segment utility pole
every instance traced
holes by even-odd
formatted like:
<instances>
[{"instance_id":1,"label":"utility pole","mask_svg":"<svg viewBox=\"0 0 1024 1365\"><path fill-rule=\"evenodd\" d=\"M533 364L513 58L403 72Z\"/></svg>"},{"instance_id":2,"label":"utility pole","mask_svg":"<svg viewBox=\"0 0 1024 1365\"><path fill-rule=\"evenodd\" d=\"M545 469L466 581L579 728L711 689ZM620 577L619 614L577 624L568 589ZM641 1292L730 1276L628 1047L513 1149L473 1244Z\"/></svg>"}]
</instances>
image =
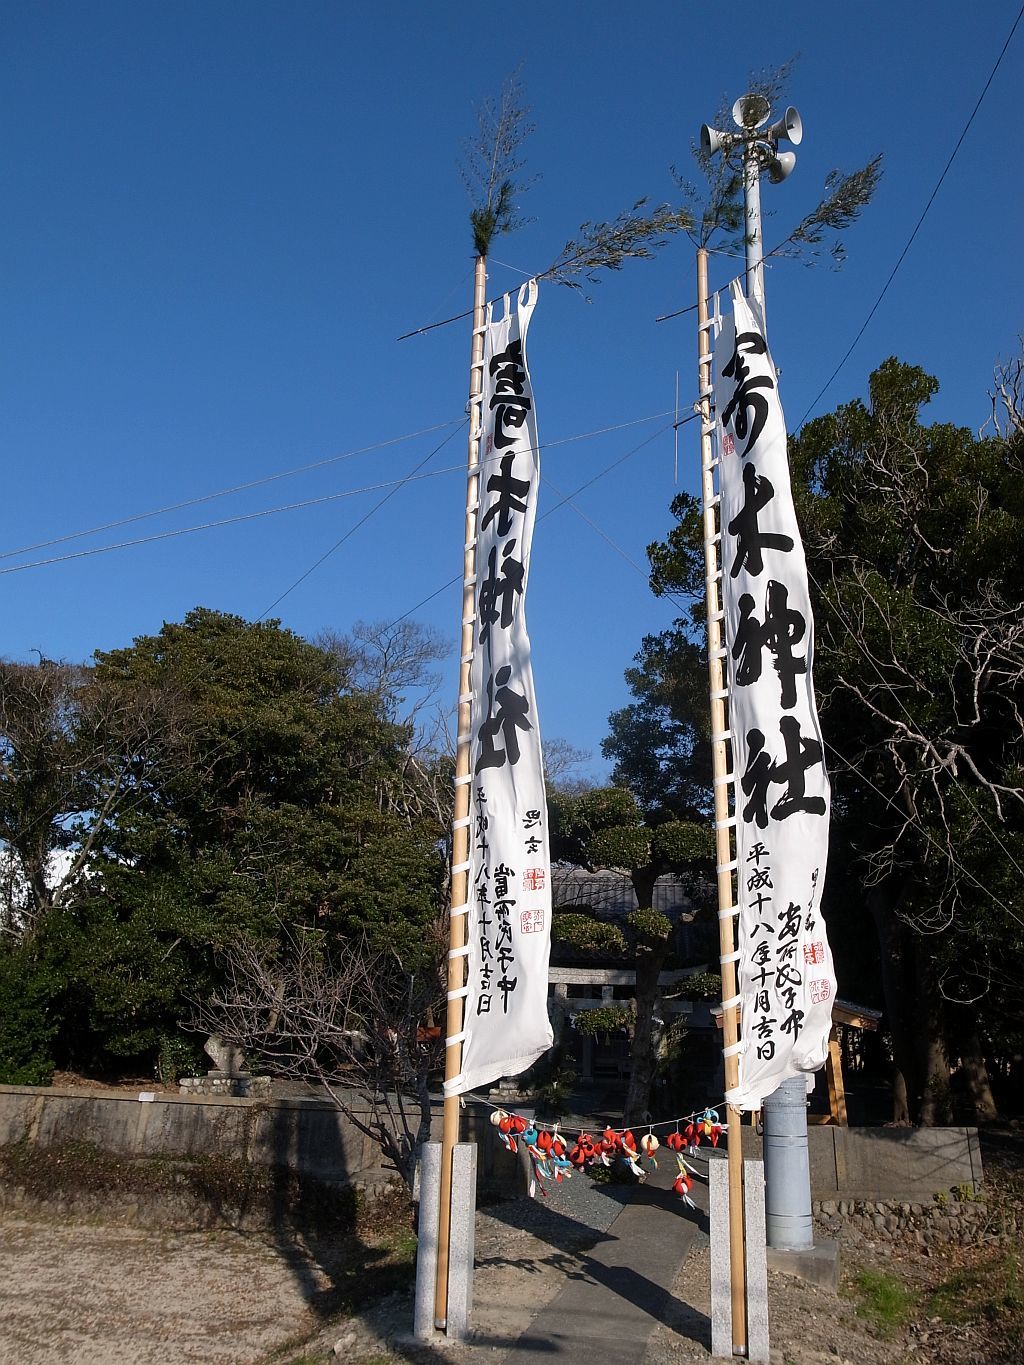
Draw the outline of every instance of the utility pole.
<instances>
[{"instance_id":1,"label":"utility pole","mask_svg":"<svg viewBox=\"0 0 1024 1365\"><path fill-rule=\"evenodd\" d=\"M789 106L781 119L767 127L771 107L763 94L745 94L736 101L731 112L737 129L724 131L702 125L700 136L702 150L710 155L720 152L727 158L737 155L742 159L744 195L746 284L745 291L766 335L763 253L760 199L760 178L765 172L773 185L783 182L795 167L796 154L777 148L782 140L798 146L802 138L802 123L796 108ZM782 1250L807 1250L813 1243L807 1128L807 1098L805 1078L798 1076L784 1081L764 1102L764 1163L766 1190L766 1231L768 1246Z\"/></svg>"}]
</instances>

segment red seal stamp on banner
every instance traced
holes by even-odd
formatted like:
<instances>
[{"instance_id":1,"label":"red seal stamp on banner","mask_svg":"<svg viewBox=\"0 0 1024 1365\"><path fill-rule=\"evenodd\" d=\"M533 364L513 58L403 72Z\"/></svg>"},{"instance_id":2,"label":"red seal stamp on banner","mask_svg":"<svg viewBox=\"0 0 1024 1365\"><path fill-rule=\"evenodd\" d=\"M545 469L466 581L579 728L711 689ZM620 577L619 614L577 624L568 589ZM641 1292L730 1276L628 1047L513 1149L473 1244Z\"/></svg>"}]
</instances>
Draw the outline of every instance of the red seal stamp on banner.
<instances>
[{"instance_id":1,"label":"red seal stamp on banner","mask_svg":"<svg viewBox=\"0 0 1024 1365\"><path fill-rule=\"evenodd\" d=\"M805 945L803 951L805 964L810 965L814 965L824 963L825 957L824 944L820 941L816 941L809 944Z\"/></svg>"},{"instance_id":2,"label":"red seal stamp on banner","mask_svg":"<svg viewBox=\"0 0 1024 1365\"><path fill-rule=\"evenodd\" d=\"M723 457L728 457L735 454L735 444L733 436L727 432L723 432L721 442Z\"/></svg>"},{"instance_id":3,"label":"red seal stamp on banner","mask_svg":"<svg viewBox=\"0 0 1024 1365\"><path fill-rule=\"evenodd\" d=\"M811 1002L815 1004L825 1003L829 998L831 994L831 983L828 979L811 980L809 986Z\"/></svg>"},{"instance_id":4,"label":"red seal stamp on banner","mask_svg":"<svg viewBox=\"0 0 1024 1365\"><path fill-rule=\"evenodd\" d=\"M542 868L526 868L523 873L523 885L525 890L532 891L539 891L544 889L545 883L545 870Z\"/></svg>"},{"instance_id":5,"label":"red seal stamp on banner","mask_svg":"<svg viewBox=\"0 0 1024 1365\"><path fill-rule=\"evenodd\" d=\"M525 934L544 931L544 912L542 908L534 910L526 910L521 912L521 932Z\"/></svg>"}]
</instances>

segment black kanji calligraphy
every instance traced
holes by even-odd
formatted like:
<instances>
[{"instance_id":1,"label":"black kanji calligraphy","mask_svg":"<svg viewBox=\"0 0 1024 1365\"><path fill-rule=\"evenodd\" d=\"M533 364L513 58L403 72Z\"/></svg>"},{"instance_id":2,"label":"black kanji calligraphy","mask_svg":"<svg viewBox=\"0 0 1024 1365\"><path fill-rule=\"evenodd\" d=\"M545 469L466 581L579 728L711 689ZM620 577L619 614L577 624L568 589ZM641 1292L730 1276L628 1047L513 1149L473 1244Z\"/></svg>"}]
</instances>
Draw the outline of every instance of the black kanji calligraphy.
<instances>
[{"instance_id":1,"label":"black kanji calligraphy","mask_svg":"<svg viewBox=\"0 0 1024 1365\"><path fill-rule=\"evenodd\" d=\"M479 639L482 644L489 639L491 626L498 622L503 630L512 624L517 599L523 594L525 579L525 567L521 561L513 557L517 539L511 538L502 547L502 561L499 569L497 563L498 547L493 545L489 552L487 572L480 586L478 614L481 626Z\"/></svg>"},{"instance_id":2,"label":"black kanji calligraphy","mask_svg":"<svg viewBox=\"0 0 1024 1365\"><path fill-rule=\"evenodd\" d=\"M487 480L486 492L498 494L485 513L480 525L481 533L496 517L498 534L503 537L508 535L513 525L513 513L525 513L527 505L526 500L530 487L530 480L515 478L512 472L515 457L512 452L500 459L499 473L493 475Z\"/></svg>"},{"instance_id":3,"label":"black kanji calligraphy","mask_svg":"<svg viewBox=\"0 0 1024 1365\"><path fill-rule=\"evenodd\" d=\"M741 782L741 789L748 800L742 811L744 821L754 821L762 830L768 826L768 799L772 785L785 786L785 791L770 809L774 819L783 820L799 812L823 816L826 808L824 797L806 795L806 772L823 762L822 744L817 740L801 736L799 720L792 716L782 716L779 725L785 747L785 759L773 760L765 746L765 736L760 730L752 729L747 732L748 760Z\"/></svg>"},{"instance_id":4,"label":"black kanji calligraphy","mask_svg":"<svg viewBox=\"0 0 1024 1365\"><path fill-rule=\"evenodd\" d=\"M490 408L495 411L494 445L498 450L516 441L518 431L524 424L533 402L526 394L527 378L521 338L509 343L505 351L493 357L489 365L489 374L494 380L494 393L490 400ZM511 435L505 431L506 427L512 428Z\"/></svg>"},{"instance_id":5,"label":"black kanji calligraphy","mask_svg":"<svg viewBox=\"0 0 1024 1365\"><path fill-rule=\"evenodd\" d=\"M532 723L527 719L531 706L526 698L508 686L511 676L511 667L503 666L487 683L488 715L478 730L480 753L475 767L476 774L486 768L517 764L520 757L518 732L532 730ZM498 748L495 742L500 735L505 748Z\"/></svg>"},{"instance_id":6,"label":"black kanji calligraphy","mask_svg":"<svg viewBox=\"0 0 1024 1365\"><path fill-rule=\"evenodd\" d=\"M806 656L795 657L793 649L806 635L806 622L802 613L788 607L788 588L783 584L772 580L768 583L763 624L754 614L756 604L752 595L744 592L739 599L739 619L731 656L737 660L736 683L741 687L757 682L762 675L763 652L766 648L774 657L774 665L781 684L781 704L784 709L792 708L796 702L796 677L807 672Z\"/></svg>"},{"instance_id":7,"label":"black kanji calligraphy","mask_svg":"<svg viewBox=\"0 0 1024 1365\"><path fill-rule=\"evenodd\" d=\"M747 440L747 444L741 452L741 457L748 455L763 429L769 413L768 399L762 391L775 389L774 379L769 375L751 377L749 367L743 357L744 353L763 355L767 353L766 340L756 332L737 334L734 352L722 371L724 376L735 380L736 388L722 415L723 427L733 421L735 434L740 441Z\"/></svg>"},{"instance_id":8,"label":"black kanji calligraphy","mask_svg":"<svg viewBox=\"0 0 1024 1365\"><path fill-rule=\"evenodd\" d=\"M727 527L737 542L736 554L730 573L734 579L745 566L753 577L763 572L763 549L772 549L787 553L794 548L794 538L780 533L760 531L757 516L775 497L774 486L768 478L757 474L753 464L747 464L743 469L744 505Z\"/></svg>"}]
</instances>

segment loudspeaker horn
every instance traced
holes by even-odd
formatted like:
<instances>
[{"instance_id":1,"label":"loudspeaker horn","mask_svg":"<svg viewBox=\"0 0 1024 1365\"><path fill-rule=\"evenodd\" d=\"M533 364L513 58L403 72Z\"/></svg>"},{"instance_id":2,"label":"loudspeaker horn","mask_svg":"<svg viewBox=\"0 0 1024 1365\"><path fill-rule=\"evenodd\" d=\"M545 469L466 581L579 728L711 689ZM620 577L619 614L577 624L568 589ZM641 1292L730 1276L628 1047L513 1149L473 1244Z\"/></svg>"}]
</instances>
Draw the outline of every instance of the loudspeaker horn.
<instances>
[{"instance_id":1,"label":"loudspeaker horn","mask_svg":"<svg viewBox=\"0 0 1024 1365\"><path fill-rule=\"evenodd\" d=\"M802 120L796 108L790 105L786 110L783 117L765 130L765 136L774 141L788 141L794 145L799 145L802 139Z\"/></svg>"},{"instance_id":2,"label":"loudspeaker horn","mask_svg":"<svg viewBox=\"0 0 1024 1365\"><path fill-rule=\"evenodd\" d=\"M785 180L792 172L795 167L797 158L794 152L785 151L777 154L768 161L768 178L772 184L778 184Z\"/></svg>"},{"instance_id":3,"label":"loudspeaker horn","mask_svg":"<svg viewBox=\"0 0 1024 1365\"><path fill-rule=\"evenodd\" d=\"M770 103L762 94L749 93L738 98L732 108L732 116L738 127L748 130L760 128L767 120L770 114Z\"/></svg>"},{"instance_id":4,"label":"loudspeaker horn","mask_svg":"<svg viewBox=\"0 0 1024 1365\"><path fill-rule=\"evenodd\" d=\"M721 132L704 123L700 130L700 147L702 152L707 155L712 155L722 150L727 150L732 140L730 134Z\"/></svg>"}]
</instances>

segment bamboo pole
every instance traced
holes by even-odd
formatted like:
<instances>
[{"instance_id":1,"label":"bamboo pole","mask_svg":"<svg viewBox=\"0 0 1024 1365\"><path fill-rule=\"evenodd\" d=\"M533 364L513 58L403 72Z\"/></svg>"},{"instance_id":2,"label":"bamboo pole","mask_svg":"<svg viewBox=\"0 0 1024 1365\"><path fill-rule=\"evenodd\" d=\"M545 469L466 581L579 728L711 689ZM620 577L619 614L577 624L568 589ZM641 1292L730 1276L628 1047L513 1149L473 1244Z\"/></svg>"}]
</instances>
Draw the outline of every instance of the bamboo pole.
<instances>
[{"instance_id":1,"label":"bamboo pole","mask_svg":"<svg viewBox=\"0 0 1024 1365\"><path fill-rule=\"evenodd\" d=\"M697 254L698 360L704 541L707 612L707 632L714 787L714 809L722 986L723 1000L732 1000L738 991L735 952L733 855L729 816L729 757L726 738L727 722L721 599L719 588L721 576L713 465L711 394L711 371L707 252L701 248ZM730 1252L733 1352L745 1356L747 1347L746 1288L743 1197L742 1132L740 1110L727 1107L728 1139ZM733 1049L739 1038L739 1008L735 1005L723 1012L725 1085L728 1092L738 1084L738 1056Z\"/></svg>"},{"instance_id":2,"label":"bamboo pole","mask_svg":"<svg viewBox=\"0 0 1024 1365\"><path fill-rule=\"evenodd\" d=\"M464 1023L462 990L466 975L465 947L469 892L468 864L470 843L470 811L471 667L475 640L476 536L479 472L487 270L485 256L478 256L475 269L473 323L469 393L469 425L460 662L450 904L450 927L447 987L445 1082L453 1081L461 1072L462 1046L460 1039ZM444 1094L437 1270L434 1311L435 1327L442 1330L447 1326L453 1150L460 1135L460 1096Z\"/></svg>"}]
</instances>

